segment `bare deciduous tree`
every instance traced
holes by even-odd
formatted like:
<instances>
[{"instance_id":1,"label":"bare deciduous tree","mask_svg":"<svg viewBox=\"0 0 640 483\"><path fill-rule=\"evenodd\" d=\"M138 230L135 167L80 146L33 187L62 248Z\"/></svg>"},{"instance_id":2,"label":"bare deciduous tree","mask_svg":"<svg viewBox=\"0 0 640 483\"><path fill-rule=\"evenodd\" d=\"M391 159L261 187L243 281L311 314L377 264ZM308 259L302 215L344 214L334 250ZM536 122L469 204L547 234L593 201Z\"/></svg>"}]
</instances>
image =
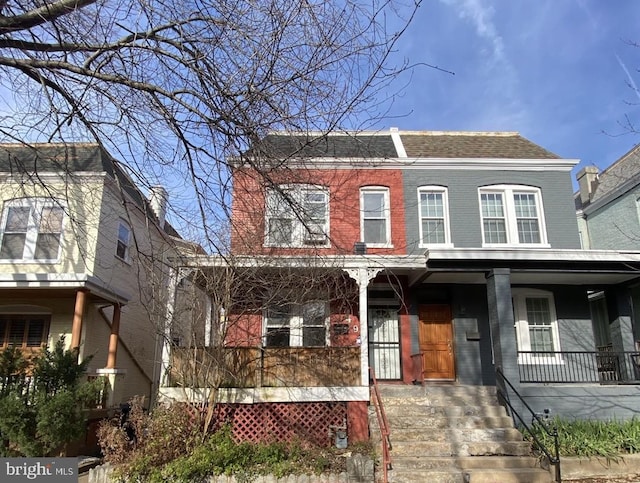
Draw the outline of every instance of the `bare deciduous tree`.
<instances>
[{"instance_id":1,"label":"bare deciduous tree","mask_svg":"<svg viewBox=\"0 0 640 483\"><path fill-rule=\"evenodd\" d=\"M132 169L142 185L170 179L176 186L188 182L185 198L172 200L180 206L173 216L184 215L183 227L193 223L206 234L202 241L213 251L224 250L217 234L226 221L229 203L227 159L238 155L269 130L322 131L358 128L379 114L380 94L406 65L391 67L386 63L396 41L421 1L398 4L393 0L293 1L267 0L188 0L180 3L163 0L35 0L24 2L0 1L0 83L15 96L10 100L5 90L5 113L0 128L4 140L97 140ZM267 172L272 161L264 156L255 166L261 174Z\"/></svg>"}]
</instances>

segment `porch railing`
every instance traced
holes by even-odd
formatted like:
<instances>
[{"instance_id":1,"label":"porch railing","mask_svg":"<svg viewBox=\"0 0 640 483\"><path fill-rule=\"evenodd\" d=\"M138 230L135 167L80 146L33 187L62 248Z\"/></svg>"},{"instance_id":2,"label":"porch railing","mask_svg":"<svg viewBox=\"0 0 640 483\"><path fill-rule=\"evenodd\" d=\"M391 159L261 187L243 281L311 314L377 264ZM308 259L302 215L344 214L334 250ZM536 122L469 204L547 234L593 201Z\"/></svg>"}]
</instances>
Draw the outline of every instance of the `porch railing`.
<instances>
[{"instance_id":1,"label":"porch railing","mask_svg":"<svg viewBox=\"0 0 640 483\"><path fill-rule=\"evenodd\" d=\"M360 384L360 347L281 348L235 347L190 348L176 347L172 349L170 375L167 386L176 386L207 387L211 386L241 388L268 387L287 387L298 386L311 387L322 386L333 387L356 386Z\"/></svg>"},{"instance_id":2,"label":"porch railing","mask_svg":"<svg viewBox=\"0 0 640 483\"><path fill-rule=\"evenodd\" d=\"M520 382L525 383L586 383L609 384L640 384L640 352L630 351L567 351L545 352L518 352Z\"/></svg>"},{"instance_id":3,"label":"porch railing","mask_svg":"<svg viewBox=\"0 0 640 483\"><path fill-rule=\"evenodd\" d=\"M390 439L390 431L388 422L373 369L374 368L369 367L371 394L381 434L383 477L383 483L388 483L388 471L392 468L391 461L390 451L392 447Z\"/></svg>"},{"instance_id":4,"label":"porch railing","mask_svg":"<svg viewBox=\"0 0 640 483\"><path fill-rule=\"evenodd\" d=\"M500 367L496 367L496 386L498 399L504 406L516 425L521 431L529 434L532 444L548 461L554 468L554 481L558 483L562 482L561 473L558 434L557 428L541 418L538 414L534 412L506 377ZM548 448L538 436L540 431L544 432L553 442L553 448ZM518 401L522 409L521 413L517 411L515 406L512 402L512 396ZM525 409L528 413L527 417L521 414Z\"/></svg>"}]
</instances>

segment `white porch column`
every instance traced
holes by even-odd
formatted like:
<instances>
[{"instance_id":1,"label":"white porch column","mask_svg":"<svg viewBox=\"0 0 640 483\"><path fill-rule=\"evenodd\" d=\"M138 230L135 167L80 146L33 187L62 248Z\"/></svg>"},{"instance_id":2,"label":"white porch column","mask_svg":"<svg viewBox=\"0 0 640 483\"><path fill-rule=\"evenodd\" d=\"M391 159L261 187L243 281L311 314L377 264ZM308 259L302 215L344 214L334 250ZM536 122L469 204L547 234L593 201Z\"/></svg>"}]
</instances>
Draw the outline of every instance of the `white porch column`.
<instances>
[{"instance_id":1,"label":"white porch column","mask_svg":"<svg viewBox=\"0 0 640 483\"><path fill-rule=\"evenodd\" d=\"M181 269L171 269L169 274L167 288L167 303L161 343L161 352L160 373L158 379L158 386L161 387L166 384L171 361L171 331L176 300L176 290Z\"/></svg>"},{"instance_id":2,"label":"white porch column","mask_svg":"<svg viewBox=\"0 0 640 483\"><path fill-rule=\"evenodd\" d=\"M369 282L375 278L377 274L384 270L383 268L372 268L365 267L354 269L343 269L357 284L359 289L359 311L360 333L360 354L361 376L361 386L369 386L369 359L368 326L368 295L367 291Z\"/></svg>"},{"instance_id":3,"label":"white porch column","mask_svg":"<svg viewBox=\"0 0 640 483\"><path fill-rule=\"evenodd\" d=\"M205 294L205 313L204 342L204 346L209 348L212 344L212 339L211 341L212 333L212 298L209 294Z\"/></svg>"}]
</instances>

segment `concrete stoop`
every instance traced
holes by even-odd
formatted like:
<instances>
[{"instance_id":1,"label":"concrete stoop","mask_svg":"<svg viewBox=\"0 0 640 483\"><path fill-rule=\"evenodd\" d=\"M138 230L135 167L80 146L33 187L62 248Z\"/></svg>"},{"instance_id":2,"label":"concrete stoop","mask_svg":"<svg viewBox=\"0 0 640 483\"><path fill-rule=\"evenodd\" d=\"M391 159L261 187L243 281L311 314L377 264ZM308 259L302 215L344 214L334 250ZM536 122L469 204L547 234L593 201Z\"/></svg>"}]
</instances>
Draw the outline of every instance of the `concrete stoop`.
<instances>
[{"instance_id":1,"label":"concrete stoop","mask_svg":"<svg viewBox=\"0 0 640 483\"><path fill-rule=\"evenodd\" d=\"M449 385L433 386L380 385L380 390L383 403L390 424L392 469L389 473L389 481L396 483L497 483L551 483L553 479L549 471L542 469L537 459L531 455L531 447L517 430L503 408L498 404L494 387ZM375 413L372 409L369 415L372 439L380 445L380 434Z\"/></svg>"}]
</instances>

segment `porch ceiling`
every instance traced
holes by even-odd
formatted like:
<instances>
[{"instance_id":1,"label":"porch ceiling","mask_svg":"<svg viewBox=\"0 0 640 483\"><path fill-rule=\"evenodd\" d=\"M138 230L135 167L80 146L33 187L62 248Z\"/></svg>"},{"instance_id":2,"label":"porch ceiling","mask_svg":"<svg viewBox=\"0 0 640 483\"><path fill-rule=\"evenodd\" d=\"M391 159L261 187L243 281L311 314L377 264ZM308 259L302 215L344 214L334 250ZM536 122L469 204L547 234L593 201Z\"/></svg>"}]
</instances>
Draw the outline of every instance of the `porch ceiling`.
<instances>
[{"instance_id":1,"label":"porch ceiling","mask_svg":"<svg viewBox=\"0 0 640 483\"><path fill-rule=\"evenodd\" d=\"M613 273L579 272L573 271L569 272L535 271L512 271L511 276L512 284L568 285L599 286L616 285L640 278L640 273ZM486 271L466 272L462 271L428 271L421 283L426 284L486 284Z\"/></svg>"}]
</instances>

